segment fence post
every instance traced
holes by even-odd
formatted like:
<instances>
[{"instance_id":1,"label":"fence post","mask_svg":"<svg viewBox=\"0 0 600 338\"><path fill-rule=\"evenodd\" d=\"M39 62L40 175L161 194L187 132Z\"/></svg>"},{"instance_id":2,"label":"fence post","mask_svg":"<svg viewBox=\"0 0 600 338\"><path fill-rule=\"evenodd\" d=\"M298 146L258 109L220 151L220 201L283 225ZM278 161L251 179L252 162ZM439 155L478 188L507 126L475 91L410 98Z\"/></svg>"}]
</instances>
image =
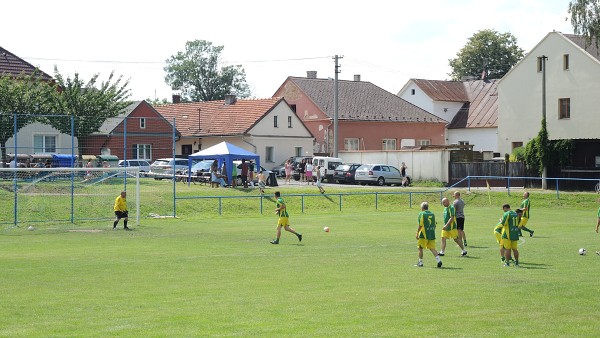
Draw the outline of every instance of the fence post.
<instances>
[{"instance_id":1,"label":"fence post","mask_svg":"<svg viewBox=\"0 0 600 338\"><path fill-rule=\"evenodd\" d=\"M559 181L557 177L556 181L556 185L557 199L560 199L559 194Z\"/></svg>"},{"instance_id":2,"label":"fence post","mask_svg":"<svg viewBox=\"0 0 600 338\"><path fill-rule=\"evenodd\" d=\"M301 212L304 213L304 195L301 195Z\"/></svg>"},{"instance_id":3,"label":"fence post","mask_svg":"<svg viewBox=\"0 0 600 338\"><path fill-rule=\"evenodd\" d=\"M339 211L342 211L342 195L340 192L339 197Z\"/></svg>"},{"instance_id":4,"label":"fence post","mask_svg":"<svg viewBox=\"0 0 600 338\"><path fill-rule=\"evenodd\" d=\"M470 191L470 186L471 188L470 180L470 176L467 176L468 188L469 193Z\"/></svg>"},{"instance_id":5,"label":"fence post","mask_svg":"<svg viewBox=\"0 0 600 338\"><path fill-rule=\"evenodd\" d=\"M378 194L379 193L375 192L375 201L376 211L378 208Z\"/></svg>"},{"instance_id":6,"label":"fence post","mask_svg":"<svg viewBox=\"0 0 600 338\"><path fill-rule=\"evenodd\" d=\"M412 192L409 192L409 208L412 208Z\"/></svg>"},{"instance_id":7,"label":"fence post","mask_svg":"<svg viewBox=\"0 0 600 338\"><path fill-rule=\"evenodd\" d=\"M173 167L173 216L176 217L176 179L175 173L176 163L174 162ZM175 151L176 137L176 118L173 118L172 131L172 152L174 161L176 157L175 155L176 149ZM221 202L219 198L219 213L221 216L221 212L220 208Z\"/></svg>"},{"instance_id":8,"label":"fence post","mask_svg":"<svg viewBox=\"0 0 600 338\"><path fill-rule=\"evenodd\" d=\"M18 130L17 127L17 115L15 111L14 116L13 125L14 153L14 157L15 167L13 173L13 180L14 202L14 226L16 227L18 223L18 209L17 178L16 164L17 162L17 149L18 151L17 142L17 134Z\"/></svg>"},{"instance_id":9,"label":"fence post","mask_svg":"<svg viewBox=\"0 0 600 338\"><path fill-rule=\"evenodd\" d=\"M507 191L509 197L510 195L510 177L507 177Z\"/></svg>"},{"instance_id":10,"label":"fence post","mask_svg":"<svg viewBox=\"0 0 600 338\"><path fill-rule=\"evenodd\" d=\"M222 197L219 196L218 198L219 204L219 215L222 215Z\"/></svg>"},{"instance_id":11,"label":"fence post","mask_svg":"<svg viewBox=\"0 0 600 338\"><path fill-rule=\"evenodd\" d=\"M260 213L263 214L263 197L261 194L260 199Z\"/></svg>"},{"instance_id":12,"label":"fence post","mask_svg":"<svg viewBox=\"0 0 600 338\"><path fill-rule=\"evenodd\" d=\"M124 150L123 159L123 163L124 167L127 167L127 154L126 156L127 150L126 151L127 143L127 117L125 117L123 121L123 129L124 127L123 135L123 152ZM125 171L123 177L124 183L124 191L127 191L127 174Z\"/></svg>"},{"instance_id":13,"label":"fence post","mask_svg":"<svg viewBox=\"0 0 600 338\"><path fill-rule=\"evenodd\" d=\"M71 224L74 224L74 192L75 188L74 185L75 173L73 170L71 173ZM74 135L75 131L74 126L74 115L71 115L71 131L72 153L72 168L76 167L75 166L74 145Z\"/></svg>"}]
</instances>

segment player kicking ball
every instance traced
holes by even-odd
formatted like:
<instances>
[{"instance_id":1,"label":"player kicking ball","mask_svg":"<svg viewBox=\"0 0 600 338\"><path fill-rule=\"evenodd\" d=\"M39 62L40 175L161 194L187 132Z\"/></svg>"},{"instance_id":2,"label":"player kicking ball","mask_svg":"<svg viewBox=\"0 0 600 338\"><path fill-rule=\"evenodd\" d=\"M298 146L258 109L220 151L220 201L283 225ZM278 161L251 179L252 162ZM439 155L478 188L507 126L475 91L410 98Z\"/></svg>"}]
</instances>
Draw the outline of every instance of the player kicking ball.
<instances>
[{"instance_id":1,"label":"player kicking ball","mask_svg":"<svg viewBox=\"0 0 600 338\"><path fill-rule=\"evenodd\" d=\"M287 231L295 234L300 242L302 241L302 234L298 233L292 228L289 225L289 215L286 208L286 205L280 195L280 191L276 191L274 194L276 201L276 206L275 213L279 216L278 220L277 229L277 236L275 240L271 241L271 244L279 244L279 240L281 235L281 229L282 227Z\"/></svg>"}]
</instances>

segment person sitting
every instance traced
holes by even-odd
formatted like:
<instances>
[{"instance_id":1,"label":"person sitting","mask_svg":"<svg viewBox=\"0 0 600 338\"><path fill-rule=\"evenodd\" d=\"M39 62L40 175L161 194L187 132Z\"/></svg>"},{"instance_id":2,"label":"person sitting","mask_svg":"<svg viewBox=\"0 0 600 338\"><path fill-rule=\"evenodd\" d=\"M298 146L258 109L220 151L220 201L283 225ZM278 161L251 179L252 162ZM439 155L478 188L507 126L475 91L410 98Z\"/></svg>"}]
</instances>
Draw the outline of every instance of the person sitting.
<instances>
[{"instance_id":1,"label":"person sitting","mask_svg":"<svg viewBox=\"0 0 600 338\"><path fill-rule=\"evenodd\" d=\"M213 167L211 171L211 187L218 187L219 185L222 187L226 187L226 184L223 178L219 175L217 169L216 171L216 167Z\"/></svg>"}]
</instances>

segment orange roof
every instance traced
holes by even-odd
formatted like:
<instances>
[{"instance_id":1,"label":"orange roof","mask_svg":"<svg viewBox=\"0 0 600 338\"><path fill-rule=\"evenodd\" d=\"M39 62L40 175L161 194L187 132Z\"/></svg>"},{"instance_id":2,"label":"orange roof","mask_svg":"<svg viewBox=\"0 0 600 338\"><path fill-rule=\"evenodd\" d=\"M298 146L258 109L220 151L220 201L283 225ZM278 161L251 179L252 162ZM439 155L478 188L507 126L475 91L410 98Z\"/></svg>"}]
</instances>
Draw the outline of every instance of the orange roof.
<instances>
[{"instance_id":1,"label":"orange roof","mask_svg":"<svg viewBox=\"0 0 600 338\"><path fill-rule=\"evenodd\" d=\"M161 105L154 106L155 110L163 116L171 123L175 120L176 129L185 137L227 136L245 134L263 117L273 109L284 98L271 98L267 99L253 99L243 100L239 99L232 104L226 104L224 100L201 102L182 103Z\"/></svg>"}]
</instances>

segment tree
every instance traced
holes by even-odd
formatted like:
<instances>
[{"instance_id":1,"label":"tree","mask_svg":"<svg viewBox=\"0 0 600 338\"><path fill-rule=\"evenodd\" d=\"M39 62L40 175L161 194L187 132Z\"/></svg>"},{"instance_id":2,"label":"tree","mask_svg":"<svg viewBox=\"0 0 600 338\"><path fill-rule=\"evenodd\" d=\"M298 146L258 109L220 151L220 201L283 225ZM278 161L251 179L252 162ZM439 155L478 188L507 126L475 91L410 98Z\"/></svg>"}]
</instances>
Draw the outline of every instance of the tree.
<instances>
[{"instance_id":1,"label":"tree","mask_svg":"<svg viewBox=\"0 0 600 338\"><path fill-rule=\"evenodd\" d=\"M232 94L242 98L249 97L250 93L244 69L239 65L220 66L220 55L224 46L213 46L211 42L203 40L195 40L186 42L185 52L180 52L166 60L167 65L164 69L166 73L165 80L173 90L181 91L183 101L211 101L224 99L225 95Z\"/></svg>"},{"instance_id":2,"label":"tree","mask_svg":"<svg viewBox=\"0 0 600 338\"><path fill-rule=\"evenodd\" d=\"M584 36L588 45L591 45L592 41L595 43L596 48L598 48L600 41L600 0L575 0L570 2L568 8L568 12L571 16L571 24L574 30L575 34L580 34Z\"/></svg>"},{"instance_id":3,"label":"tree","mask_svg":"<svg viewBox=\"0 0 600 338\"><path fill-rule=\"evenodd\" d=\"M486 29L476 33L469 39L467 43L457 54L456 59L449 59L449 64L453 71L449 74L453 80L460 80L465 76L472 76L476 78L487 78L498 79L503 77L524 55L524 50L517 45L517 39L510 33L500 33L491 29Z\"/></svg>"},{"instance_id":4,"label":"tree","mask_svg":"<svg viewBox=\"0 0 600 338\"><path fill-rule=\"evenodd\" d=\"M122 75L113 82L114 72L110 74L108 80L103 82L97 87L99 74L94 75L86 84L76 72L73 77L63 77L55 66L54 75L61 91L56 102L55 114L73 116L74 122L74 136L78 138L78 148L81 155L85 148L85 137L97 132L104 122L109 118L118 116L130 103L126 101L130 94L128 87L129 80L121 84ZM48 119L46 122L63 133L71 135L71 119L66 117Z\"/></svg>"},{"instance_id":5,"label":"tree","mask_svg":"<svg viewBox=\"0 0 600 338\"><path fill-rule=\"evenodd\" d=\"M56 97L57 93L55 84L44 79L37 73L30 75L22 75L15 77L8 75L0 75L0 149L2 162L7 163L7 153L6 142L15 134L15 123L17 132L22 128L38 119L36 115L51 114L53 109L52 103ZM15 113L16 115L16 124L15 121Z\"/></svg>"}]
</instances>

